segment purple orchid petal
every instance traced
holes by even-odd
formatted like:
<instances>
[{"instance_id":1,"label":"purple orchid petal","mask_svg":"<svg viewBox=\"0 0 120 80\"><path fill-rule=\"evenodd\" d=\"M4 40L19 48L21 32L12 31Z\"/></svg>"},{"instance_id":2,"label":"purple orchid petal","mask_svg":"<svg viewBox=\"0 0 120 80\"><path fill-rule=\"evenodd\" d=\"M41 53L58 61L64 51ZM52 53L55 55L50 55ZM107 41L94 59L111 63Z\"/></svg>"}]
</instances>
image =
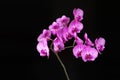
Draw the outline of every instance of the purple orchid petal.
<instances>
[{"instance_id":1,"label":"purple orchid petal","mask_svg":"<svg viewBox=\"0 0 120 80\"><path fill-rule=\"evenodd\" d=\"M96 49L89 46L85 46L81 53L82 58L84 62L90 61L94 61L98 56L98 53Z\"/></svg>"},{"instance_id":2,"label":"purple orchid petal","mask_svg":"<svg viewBox=\"0 0 120 80\"><path fill-rule=\"evenodd\" d=\"M73 13L75 20L79 21L83 20L83 14L84 14L83 10L79 9L80 8L76 9L76 7L73 11Z\"/></svg>"},{"instance_id":3,"label":"purple orchid petal","mask_svg":"<svg viewBox=\"0 0 120 80\"><path fill-rule=\"evenodd\" d=\"M64 44L66 41L67 40L63 38L63 34L66 34L64 32L64 28L62 28L58 30L57 36Z\"/></svg>"},{"instance_id":4,"label":"purple orchid petal","mask_svg":"<svg viewBox=\"0 0 120 80\"><path fill-rule=\"evenodd\" d=\"M68 27L63 27L65 28L60 29L57 34L57 38L58 37L62 39L64 43L73 37L68 33Z\"/></svg>"},{"instance_id":5,"label":"purple orchid petal","mask_svg":"<svg viewBox=\"0 0 120 80\"><path fill-rule=\"evenodd\" d=\"M74 58L78 58L81 57L81 53L84 48L84 45L83 44L80 44L76 45L73 49L73 55L76 57Z\"/></svg>"},{"instance_id":6,"label":"purple orchid petal","mask_svg":"<svg viewBox=\"0 0 120 80\"><path fill-rule=\"evenodd\" d=\"M49 40L51 36L51 31L46 29L44 29L42 33L42 35L41 33L37 39L38 42L42 40L41 39L45 38L45 39Z\"/></svg>"},{"instance_id":7,"label":"purple orchid petal","mask_svg":"<svg viewBox=\"0 0 120 80\"><path fill-rule=\"evenodd\" d=\"M60 28L61 27L57 24L59 23L53 22L52 25L49 26L49 29L53 35L56 35L58 31Z\"/></svg>"},{"instance_id":8,"label":"purple orchid petal","mask_svg":"<svg viewBox=\"0 0 120 80\"><path fill-rule=\"evenodd\" d=\"M94 46L94 44L88 37L87 33L85 33L84 36L85 40L85 44L90 46Z\"/></svg>"},{"instance_id":9,"label":"purple orchid petal","mask_svg":"<svg viewBox=\"0 0 120 80\"><path fill-rule=\"evenodd\" d=\"M66 27L70 20L70 18L65 16L64 14L61 18L56 19L56 22L62 27Z\"/></svg>"},{"instance_id":10,"label":"purple orchid petal","mask_svg":"<svg viewBox=\"0 0 120 80\"><path fill-rule=\"evenodd\" d=\"M63 38L67 41L72 38L72 36L68 31L68 27L64 27L63 30Z\"/></svg>"},{"instance_id":11,"label":"purple orchid petal","mask_svg":"<svg viewBox=\"0 0 120 80\"><path fill-rule=\"evenodd\" d=\"M83 44L83 40L81 39L77 36L75 36L75 43L78 44Z\"/></svg>"},{"instance_id":12,"label":"purple orchid petal","mask_svg":"<svg viewBox=\"0 0 120 80\"><path fill-rule=\"evenodd\" d=\"M71 35L75 36L77 34L75 33L80 33L80 32L83 28L83 24L82 23L75 20L73 20L70 24L68 28L68 31Z\"/></svg>"},{"instance_id":13,"label":"purple orchid petal","mask_svg":"<svg viewBox=\"0 0 120 80\"><path fill-rule=\"evenodd\" d=\"M54 47L54 51L57 52L61 52L61 50L64 50L64 44L62 40L60 38L56 37L53 42Z\"/></svg>"},{"instance_id":14,"label":"purple orchid petal","mask_svg":"<svg viewBox=\"0 0 120 80\"><path fill-rule=\"evenodd\" d=\"M43 38L44 39L41 39L37 45L37 50L40 54L40 56L48 56L49 58L49 49L47 44L47 40Z\"/></svg>"},{"instance_id":15,"label":"purple orchid petal","mask_svg":"<svg viewBox=\"0 0 120 80\"><path fill-rule=\"evenodd\" d=\"M99 52L104 50L105 46L105 39L101 37L95 40L95 44L96 48Z\"/></svg>"}]
</instances>

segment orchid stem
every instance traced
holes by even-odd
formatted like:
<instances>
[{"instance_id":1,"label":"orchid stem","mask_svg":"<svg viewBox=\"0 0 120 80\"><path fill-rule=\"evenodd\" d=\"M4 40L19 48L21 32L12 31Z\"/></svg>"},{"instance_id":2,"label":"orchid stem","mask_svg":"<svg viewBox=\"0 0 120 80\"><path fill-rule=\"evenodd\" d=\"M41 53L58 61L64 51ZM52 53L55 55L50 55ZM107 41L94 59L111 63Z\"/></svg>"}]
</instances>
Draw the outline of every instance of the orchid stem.
<instances>
[{"instance_id":1,"label":"orchid stem","mask_svg":"<svg viewBox=\"0 0 120 80\"><path fill-rule=\"evenodd\" d=\"M68 46L64 48L66 49L69 48L73 48L75 44L75 41L74 41L72 46Z\"/></svg>"},{"instance_id":2,"label":"orchid stem","mask_svg":"<svg viewBox=\"0 0 120 80\"><path fill-rule=\"evenodd\" d=\"M67 71L62 61L57 53L55 53L56 56L60 63L63 68L65 74L67 78L67 80L71 80L70 79L68 75Z\"/></svg>"},{"instance_id":3,"label":"orchid stem","mask_svg":"<svg viewBox=\"0 0 120 80\"><path fill-rule=\"evenodd\" d=\"M56 56L62 67L66 76L67 80L71 80L70 79L69 77L66 69L65 66L59 56L58 53L53 50L52 46L53 44L51 42L50 48L52 51ZM70 48L70 46L67 47ZM71 45L71 47L72 47L72 46Z\"/></svg>"},{"instance_id":4,"label":"orchid stem","mask_svg":"<svg viewBox=\"0 0 120 80\"><path fill-rule=\"evenodd\" d=\"M57 52L56 52L52 49L52 45L51 43L50 48L56 56L62 67L66 76L67 80L71 80L70 79L69 77L66 69L65 66L59 56Z\"/></svg>"},{"instance_id":5,"label":"orchid stem","mask_svg":"<svg viewBox=\"0 0 120 80\"><path fill-rule=\"evenodd\" d=\"M75 41L74 39L73 46L75 45Z\"/></svg>"},{"instance_id":6,"label":"orchid stem","mask_svg":"<svg viewBox=\"0 0 120 80\"><path fill-rule=\"evenodd\" d=\"M75 46L69 46L65 47L65 49L69 48L73 48Z\"/></svg>"}]
</instances>

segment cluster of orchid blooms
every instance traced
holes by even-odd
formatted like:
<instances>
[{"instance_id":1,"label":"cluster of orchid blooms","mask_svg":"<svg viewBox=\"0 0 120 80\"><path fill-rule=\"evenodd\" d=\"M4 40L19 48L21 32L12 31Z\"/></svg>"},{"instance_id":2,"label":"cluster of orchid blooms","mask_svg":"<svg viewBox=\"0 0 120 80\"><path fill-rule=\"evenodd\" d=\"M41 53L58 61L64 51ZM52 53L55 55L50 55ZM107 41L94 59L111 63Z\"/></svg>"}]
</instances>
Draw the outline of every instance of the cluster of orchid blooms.
<instances>
[{"instance_id":1,"label":"cluster of orchid blooms","mask_svg":"<svg viewBox=\"0 0 120 80\"><path fill-rule=\"evenodd\" d=\"M59 52L60 52L65 49L65 43L71 39L74 38L75 45L73 47L73 56L74 54L75 58L77 58L81 57L84 62L90 61L94 61L98 56L99 53L104 50L105 46L105 39L101 37L95 39L94 43L91 41L86 32L84 35L84 39L83 41L80 37L79 38L77 34L80 33L83 28L83 25L81 21L83 20L83 14L84 14L83 10L82 10L78 8L76 10L76 7L73 11L74 18L70 23L70 18L65 16L64 14L62 17L56 19L56 21L52 23L49 27L49 29L44 29L42 33L41 33L37 39L38 43L37 45L37 49L40 54L40 56L45 56L49 57L50 55L49 51L48 42L50 40L52 40L53 48L54 52L58 53ZM51 39L51 35L52 36L56 37L53 39Z\"/></svg>"}]
</instances>

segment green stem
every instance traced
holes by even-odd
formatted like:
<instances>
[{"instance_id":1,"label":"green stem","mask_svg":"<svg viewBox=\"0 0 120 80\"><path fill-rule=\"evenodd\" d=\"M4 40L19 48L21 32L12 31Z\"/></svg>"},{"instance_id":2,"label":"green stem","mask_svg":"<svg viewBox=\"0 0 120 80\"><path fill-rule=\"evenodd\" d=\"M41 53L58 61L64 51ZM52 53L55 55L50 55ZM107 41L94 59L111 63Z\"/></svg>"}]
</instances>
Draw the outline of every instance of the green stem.
<instances>
[{"instance_id":1,"label":"green stem","mask_svg":"<svg viewBox=\"0 0 120 80\"><path fill-rule=\"evenodd\" d=\"M69 46L65 47L65 49L69 48L73 48L75 46Z\"/></svg>"},{"instance_id":2,"label":"green stem","mask_svg":"<svg viewBox=\"0 0 120 80\"><path fill-rule=\"evenodd\" d=\"M65 66L59 56L57 52L56 52L52 49L52 45L51 43L50 48L56 56L62 67L66 76L67 80L71 80L70 79L69 77L66 69Z\"/></svg>"},{"instance_id":3,"label":"green stem","mask_svg":"<svg viewBox=\"0 0 120 80\"><path fill-rule=\"evenodd\" d=\"M71 80L70 79L67 72L65 67L58 54L56 52L55 54L61 65L67 78L67 80Z\"/></svg>"},{"instance_id":4,"label":"green stem","mask_svg":"<svg viewBox=\"0 0 120 80\"><path fill-rule=\"evenodd\" d=\"M68 46L64 48L66 49L69 48L73 48L75 44L75 41L74 41L72 46Z\"/></svg>"},{"instance_id":5,"label":"green stem","mask_svg":"<svg viewBox=\"0 0 120 80\"><path fill-rule=\"evenodd\" d=\"M74 39L73 46L75 45L75 41Z\"/></svg>"}]
</instances>

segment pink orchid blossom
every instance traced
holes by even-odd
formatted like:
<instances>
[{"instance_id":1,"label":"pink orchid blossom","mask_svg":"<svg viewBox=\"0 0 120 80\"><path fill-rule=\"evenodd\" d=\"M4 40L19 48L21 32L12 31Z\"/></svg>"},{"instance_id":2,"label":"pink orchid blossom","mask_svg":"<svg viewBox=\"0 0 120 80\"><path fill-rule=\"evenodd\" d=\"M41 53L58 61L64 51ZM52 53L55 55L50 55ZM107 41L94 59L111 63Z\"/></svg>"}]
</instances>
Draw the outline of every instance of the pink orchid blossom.
<instances>
[{"instance_id":1,"label":"pink orchid blossom","mask_svg":"<svg viewBox=\"0 0 120 80\"><path fill-rule=\"evenodd\" d=\"M54 51L57 52L61 52L61 50L64 50L64 44L61 38L56 37L53 42L54 47Z\"/></svg>"},{"instance_id":2,"label":"pink orchid blossom","mask_svg":"<svg viewBox=\"0 0 120 80\"><path fill-rule=\"evenodd\" d=\"M78 58L81 57L81 53L85 46L83 44L80 44L76 45L73 49L73 55L76 57L74 58Z\"/></svg>"},{"instance_id":3,"label":"pink orchid blossom","mask_svg":"<svg viewBox=\"0 0 120 80\"><path fill-rule=\"evenodd\" d=\"M40 56L45 56L49 57L49 49L47 44L47 40L43 38L44 39L41 39L37 45L37 50L40 54Z\"/></svg>"},{"instance_id":4,"label":"pink orchid blossom","mask_svg":"<svg viewBox=\"0 0 120 80\"><path fill-rule=\"evenodd\" d=\"M81 53L82 60L85 62L90 61L94 61L98 56L98 51L96 49L89 46L85 46Z\"/></svg>"},{"instance_id":5,"label":"pink orchid blossom","mask_svg":"<svg viewBox=\"0 0 120 80\"><path fill-rule=\"evenodd\" d=\"M94 44L88 37L87 33L85 33L84 36L85 40L85 44L90 46L94 46Z\"/></svg>"},{"instance_id":6,"label":"pink orchid blossom","mask_svg":"<svg viewBox=\"0 0 120 80\"><path fill-rule=\"evenodd\" d=\"M61 38L63 40L63 44L64 43L70 39L72 38L72 37L68 31L68 27L63 27L65 28L60 29L57 34L57 37Z\"/></svg>"},{"instance_id":7,"label":"pink orchid blossom","mask_svg":"<svg viewBox=\"0 0 120 80\"><path fill-rule=\"evenodd\" d=\"M80 32L83 28L83 24L82 23L75 20L74 20L69 24L68 31L72 36L74 36L78 33L80 33Z\"/></svg>"},{"instance_id":8,"label":"pink orchid blossom","mask_svg":"<svg viewBox=\"0 0 120 80\"><path fill-rule=\"evenodd\" d=\"M73 11L74 19L78 21L84 20L83 19L83 15L84 13L82 12L84 11L78 8L77 10L76 7Z\"/></svg>"},{"instance_id":9,"label":"pink orchid blossom","mask_svg":"<svg viewBox=\"0 0 120 80\"><path fill-rule=\"evenodd\" d=\"M76 39L74 40L76 44L83 44L83 40L77 36L73 37Z\"/></svg>"},{"instance_id":10,"label":"pink orchid blossom","mask_svg":"<svg viewBox=\"0 0 120 80\"><path fill-rule=\"evenodd\" d=\"M70 20L70 18L65 16L64 14L61 18L56 19L56 22L60 25L58 26L65 27L68 25L68 24Z\"/></svg>"},{"instance_id":11,"label":"pink orchid blossom","mask_svg":"<svg viewBox=\"0 0 120 80\"><path fill-rule=\"evenodd\" d=\"M98 38L95 40L95 44L96 48L99 52L104 50L105 46L105 39L101 37L99 38Z\"/></svg>"},{"instance_id":12,"label":"pink orchid blossom","mask_svg":"<svg viewBox=\"0 0 120 80\"><path fill-rule=\"evenodd\" d=\"M52 25L49 26L49 29L53 35L56 35L59 29L62 28L57 24L59 23L53 22Z\"/></svg>"},{"instance_id":13,"label":"pink orchid blossom","mask_svg":"<svg viewBox=\"0 0 120 80\"><path fill-rule=\"evenodd\" d=\"M51 36L51 31L46 29L44 29L42 33L42 35L41 33L37 39L38 42L42 40L41 39L45 38L45 39L49 40Z\"/></svg>"}]
</instances>

